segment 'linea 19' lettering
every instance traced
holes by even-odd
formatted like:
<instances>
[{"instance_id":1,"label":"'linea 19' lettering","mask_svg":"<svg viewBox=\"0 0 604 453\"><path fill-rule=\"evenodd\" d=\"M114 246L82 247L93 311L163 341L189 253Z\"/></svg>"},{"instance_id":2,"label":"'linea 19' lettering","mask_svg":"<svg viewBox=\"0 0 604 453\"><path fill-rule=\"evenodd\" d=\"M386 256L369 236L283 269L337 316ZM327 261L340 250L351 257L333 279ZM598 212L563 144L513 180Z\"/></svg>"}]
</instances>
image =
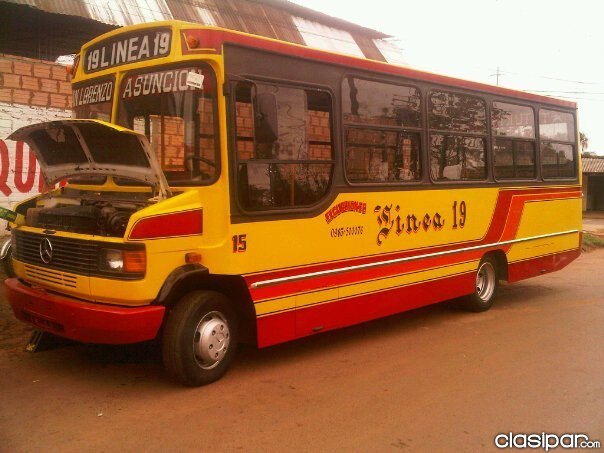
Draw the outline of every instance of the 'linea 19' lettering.
<instances>
[{"instance_id":1,"label":"'linea 19' lettering","mask_svg":"<svg viewBox=\"0 0 604 453\"><path fill-rule=\"evenodd\" d=\"M86 68L87 72L103 69L127 63L132 63L141 60L168 55L170 51L170 32L155 32L131 37L105 44L90 50L87 54L87 63Z\"/></svg>"}]
</instances>

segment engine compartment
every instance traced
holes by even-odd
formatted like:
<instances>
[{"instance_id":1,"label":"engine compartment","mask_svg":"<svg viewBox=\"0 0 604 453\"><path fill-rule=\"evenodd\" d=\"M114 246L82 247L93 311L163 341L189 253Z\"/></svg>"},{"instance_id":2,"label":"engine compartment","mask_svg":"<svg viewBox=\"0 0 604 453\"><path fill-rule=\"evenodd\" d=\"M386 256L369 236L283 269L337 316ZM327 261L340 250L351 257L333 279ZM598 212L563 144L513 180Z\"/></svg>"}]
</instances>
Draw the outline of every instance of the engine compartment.
<instances>
[{"instance_id":1,"label":"engine compartment","mask_svg":"<svg viewBox=\"0 0 604 453\"><path fill-rule=\"evenodd\" d=\"M125 233L131 215L153 203L148 192L106 192L82 190L64 187L56 191L42 195L33 200L34 205L30 204L25 210L25 222L27 226L51 230L110 237L123 237Z\"/></svg>"}]
</instances>

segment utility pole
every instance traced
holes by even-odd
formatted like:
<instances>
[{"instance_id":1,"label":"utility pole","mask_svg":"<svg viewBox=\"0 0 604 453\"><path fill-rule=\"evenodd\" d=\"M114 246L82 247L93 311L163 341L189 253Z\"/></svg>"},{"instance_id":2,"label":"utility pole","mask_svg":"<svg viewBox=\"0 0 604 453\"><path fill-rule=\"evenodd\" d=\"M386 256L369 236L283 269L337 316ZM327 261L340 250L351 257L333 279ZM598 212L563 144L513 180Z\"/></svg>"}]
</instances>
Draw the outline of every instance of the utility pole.
<instances>
[{"instance_id":1,"label":"utility pole","mask_svg":"<svg viewBox=\"0 0 604 453\"><path fill-rule=\"evenodd\" d=\"M496 76L496 85L499 86L499 76L504 74L500 71L500 67L498 66L497 65L497 69L495 74L491 74L491 76Z\"/></svg>"}]
</instances>

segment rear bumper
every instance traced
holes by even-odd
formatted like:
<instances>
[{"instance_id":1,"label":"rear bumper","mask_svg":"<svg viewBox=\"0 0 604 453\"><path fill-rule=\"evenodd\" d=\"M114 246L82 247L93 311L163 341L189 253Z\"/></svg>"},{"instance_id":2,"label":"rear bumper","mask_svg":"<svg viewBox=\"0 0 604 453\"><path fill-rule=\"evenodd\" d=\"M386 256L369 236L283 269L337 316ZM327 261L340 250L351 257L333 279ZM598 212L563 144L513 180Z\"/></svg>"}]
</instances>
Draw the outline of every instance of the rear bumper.
<instances>
[{"instance_id":1,"label":"rear bumper","mask_svg":"<svg viewBox=\"0 0 604 453\"><path fill-rule=\"evenodd\" d=\"M43 290L29 287L21 283L15 278L5 280L7 296L16 317L20 320L42 330L70 339L87 343L116 344L134 343L154 339L161 326L165 310L164 306L150 306L127 308L86 302L50 293Z\"/></svg>"}]
</instances>

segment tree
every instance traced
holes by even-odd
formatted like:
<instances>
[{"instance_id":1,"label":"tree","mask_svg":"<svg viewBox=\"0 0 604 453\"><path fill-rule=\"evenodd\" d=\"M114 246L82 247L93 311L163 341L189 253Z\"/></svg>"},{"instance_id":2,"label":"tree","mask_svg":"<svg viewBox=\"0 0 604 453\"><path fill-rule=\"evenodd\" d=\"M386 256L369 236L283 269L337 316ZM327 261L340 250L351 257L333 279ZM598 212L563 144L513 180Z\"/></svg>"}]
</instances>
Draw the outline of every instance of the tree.
<instances>
[{"instance_id":1,"label":"tree","mask_svg":"<svg viewBox=\"0 0 604 453\"><path fill-rule=\"evenodd\" d=\"M589 144L589 140L585 133L581 132L580 133L580 143L583 150L583 151L587 150Z\"/></svg>"}]
</instances>

